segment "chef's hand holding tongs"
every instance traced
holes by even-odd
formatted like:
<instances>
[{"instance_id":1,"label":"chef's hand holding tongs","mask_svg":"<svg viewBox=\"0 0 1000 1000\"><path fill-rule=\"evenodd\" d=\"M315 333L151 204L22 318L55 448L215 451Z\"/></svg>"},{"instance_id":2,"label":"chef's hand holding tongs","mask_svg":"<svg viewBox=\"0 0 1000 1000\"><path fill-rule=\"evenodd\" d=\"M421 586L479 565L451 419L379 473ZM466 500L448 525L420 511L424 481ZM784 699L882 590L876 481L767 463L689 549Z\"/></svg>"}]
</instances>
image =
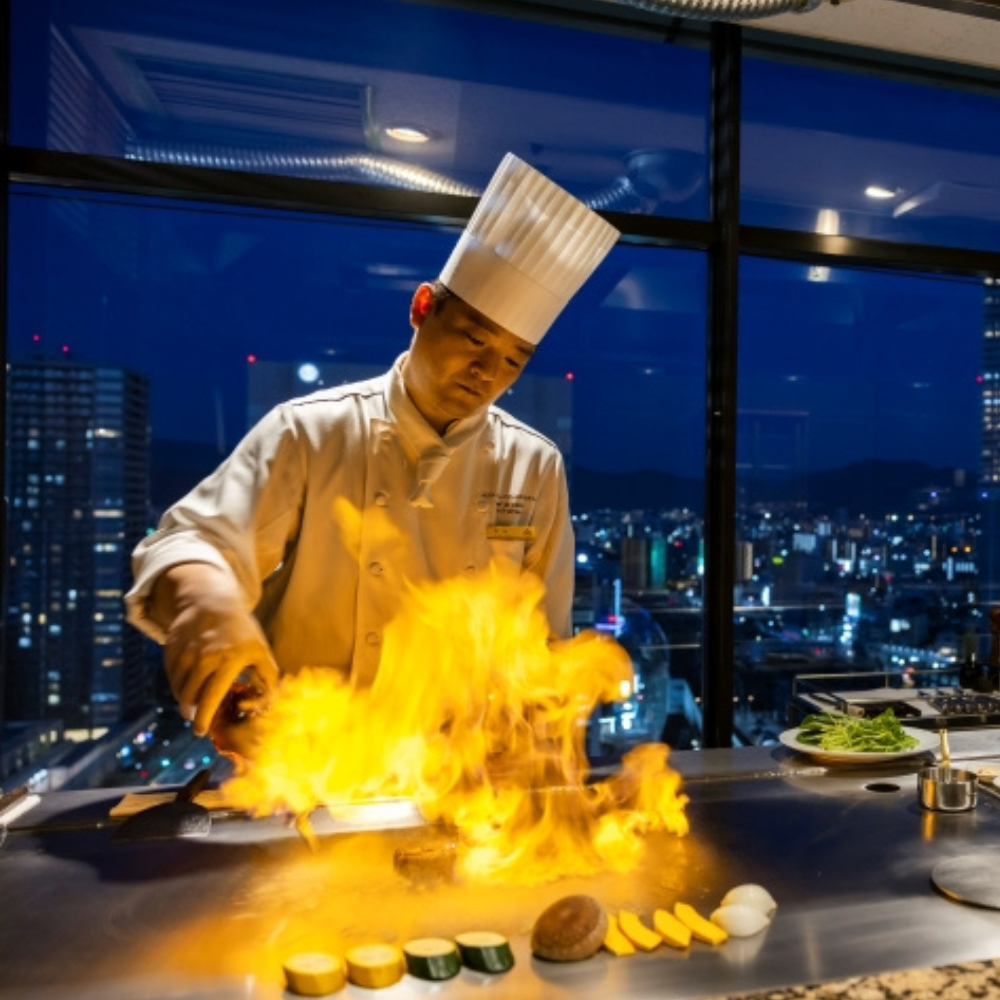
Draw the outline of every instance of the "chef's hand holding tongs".
<instances>
[{"instance_id":1,"label":"chef's hand holding tongs","mask_svg":"<svg viewBox=\"0 0 1000 1000\"><path fill-rule=\"evenodd\" d=\"M246 604L235 583L219 567L206 563L186 563L170 567L156 581L148 612L165 631L164 656L165 668L171 688L184 716L192 721L194 734L201 736L209 732L221 706L239 696L244 706L252 700L263 709L278 681L279 671L261 626Z\"/></svg>"}]
</instances>

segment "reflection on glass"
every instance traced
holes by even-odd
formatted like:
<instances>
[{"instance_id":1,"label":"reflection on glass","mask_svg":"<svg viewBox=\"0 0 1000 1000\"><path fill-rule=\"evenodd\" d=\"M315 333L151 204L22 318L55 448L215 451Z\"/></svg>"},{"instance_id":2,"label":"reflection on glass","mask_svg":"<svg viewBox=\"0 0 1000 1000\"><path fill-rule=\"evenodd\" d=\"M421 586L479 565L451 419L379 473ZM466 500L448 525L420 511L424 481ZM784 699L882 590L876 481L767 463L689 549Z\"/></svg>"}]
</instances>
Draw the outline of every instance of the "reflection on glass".
<instances>
[{"instance_id":1,"label":"reflection on glass","mask_svg":"<svg viewBox=\"0 0 1000 1000\"><path fill-rule=\"evenodd\" d=\"M989 343L990 288L980 281L868 273L835 268L818 284L806 266L748 259L742 271L738 462L737 583L735 602L738 726L754 742L768 741L785 727L793 677L806 673L889 670L903 676L916 670L954 670L971 635L977 642L985 633L983 607L995 579L989 566L996 533L985 530L991 502L981 487L982 463L997 447L985 437L984 343Z\"/></svg>"},{"instance_id":2,"label":"reflection on glass","mask_svg":"<svg viewBox=\"0 0 1000 1000\"><path fill-rule=\"evenodd\" d=\"M1000 128L1000 100L994 95L949 89L945 86L844 71L842 63L835 70L746 57L742 76L741 207L743 223L815 232L816 212L826 208L840 213L840 235L988 250L1000 246L1000 190L987 179L1000 173L1000 159L994 138Z\"/></svg>"},{"instance_id":3,"label":"reflection on glass","mask_svg":"<svg viewBox=\"0 0 1000 1000\"><path fill-rule=\"evenodd\" d=\"M506 151L515 152L597 209L701 219L707 215L707 116L709 85L707 52L636 31L632 37L439 5L377 0L335 6L293 1L270 13L233 0L189 0L171 5L169 13L149 0L99 7L85 0L15 4L12 127L13 144L171 164L467 196L479 194Z\"/></svg>"}]
</instances>

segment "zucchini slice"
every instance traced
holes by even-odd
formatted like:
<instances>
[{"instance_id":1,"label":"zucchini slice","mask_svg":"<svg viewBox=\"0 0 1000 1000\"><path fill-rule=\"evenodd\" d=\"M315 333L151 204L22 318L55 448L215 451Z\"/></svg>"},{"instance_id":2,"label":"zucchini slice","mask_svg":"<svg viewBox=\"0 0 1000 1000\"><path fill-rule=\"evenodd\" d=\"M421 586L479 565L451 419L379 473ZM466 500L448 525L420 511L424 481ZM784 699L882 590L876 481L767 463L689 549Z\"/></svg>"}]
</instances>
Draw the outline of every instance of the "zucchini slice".
<instances>
[{"instance_id":1,"label":"zucchini slice","mask_svg":"<svg viewBox=\"0 0 1000 1000\"><path fill-rule=\"evenodd\" d=\"M468 968L476 971L488 973L503 973L508 971L514 966L514 958L508 939L500 934L487 931L463 932L455 937L463 964Z\"/></svg>"},{"instance_id":2,"label":"zucchini slice","mask_svg":"<svg viewBox=\"0 0 1000 1000\"><path fill-rule=\"evenodd\" d=\"M348 950L345 956L348 980L355 985L371 988L383 988L393 985L402 978L405 967L402 953L395 947L384 943L358 946Z\"/></svg>"},{"instance_id":3,"label":"zucchini slice","mask_svg":"<svg viewBox=\"0 0 1000 1000\"><path fill-rule=\"evenodd\" d=\"M452 941L441 938L422 938L409 941L404 945L403 949L407 970L411 975L424 980L444 980L452 978L460 972L461 962L456 944Z\"/></svg>"},{"instance_id":4,"label":"zucchini slice","mask_svg":"<svg viewBox=\"0 0 1000 1000\"><path fill-rule=\"evenodd\" d=\"M338 991L346 985L346 975L343 963L335 956L320 952L310 952L293 955L284 961L283 965L288 991L299 995L313 997L324 996Z\"/></svg>"}]
</instances>

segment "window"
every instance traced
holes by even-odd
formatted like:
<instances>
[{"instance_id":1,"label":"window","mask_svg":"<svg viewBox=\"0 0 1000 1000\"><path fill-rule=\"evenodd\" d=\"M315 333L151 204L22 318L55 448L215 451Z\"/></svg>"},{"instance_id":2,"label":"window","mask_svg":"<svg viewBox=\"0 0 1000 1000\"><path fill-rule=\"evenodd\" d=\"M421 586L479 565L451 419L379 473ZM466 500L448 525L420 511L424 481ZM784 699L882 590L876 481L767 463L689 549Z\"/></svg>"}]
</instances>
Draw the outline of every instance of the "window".
<instances>
[{"instance_id":1,"label":"window","mask_svg":"<svg viewBox=\"0 0 1000 1000\"><path fill-rule=\"evenodd\" d=\"M923 659L963 644L1000 576L1000 547L992 543L1000 449L1000 359L994 357L1000 263L996 193L1000 100L987 83L798 52L794 60L768 55L766 27L741 59L741 91L720 106L739 113L741 199L735 229L710 218L709 180L720 173L708 143L713 31L608 5L583 12L561 4L373 1L337 4L337 32L327 31L328 6L292 0L280 9L220 0L95 5L87 0L14 0L12 34L7 343L9 550L20 555L7 570L6 712L22 712L46 665L57 666L65 690L57 716L76 728L148 706L159 654L119 619L130 549L166 507L221 461L252 422L278 400L385 369L408 343L407 302L417 282L436 276L478 194L505 151L515 151L614 220L624 237L553 330L504 405L555 440L566 455L577 538L577 625L612 630L630 650L643 697L598 711L591 747L598 755L663 735L675 748L702 745L703 708L721 721L735 698L737 740L768 741L784 723L789 681L835 648L851 664L901 646ZM708 358L710 299L736 301L737 385L706 400L707 377L728 359ZM708 409L734 418L735 460L723 468L705 458ZM705 595L727 559L733 565L733 622L705 621ZM732 626L733 676L702 660L702 641ZM706 486L735 488L736 523L705 507ZM737 242L742 255L736 289L708 265ZM895 606L900 589L920 592L932 614ZM48 633L29 628L39 610L60 602ZM116 648L96 654L95 612ZM123 515L112 522L93 515L111 505ZM102 672L99 692L80 680Z\"/></svg>"},{"instance_id":2,"label":"window","mask_svg":"<svg viewBox=\"0 0 1000 1000\"><path fill-rule=\"evenodd\" d=\"M831 236L863 237L909 244L926 244L992 250L1000 246L1000 192L989 179L1000 173L1000 99L992 92L875 76L842 62L834 69L747 57L743 67L742 208L744 224L781 227Z\"/></svg>"},{"instance_id":3,"label":"window","mask_svg":"<svg viewBox=\"0 0 1000 1000\"><path fill-rule=\"evenodd\" d=\"M792 678L799 674L951 667L968 634L986 631L979 598L993 541L982 529L984 501L978 484L981 446L996 449L982 421L986 287L983 281L830 268L819 279L808 264L746 259L741 275L741 308L736 617L737 723L754 741L785 728Z\"/></svg>"}]
</instances>

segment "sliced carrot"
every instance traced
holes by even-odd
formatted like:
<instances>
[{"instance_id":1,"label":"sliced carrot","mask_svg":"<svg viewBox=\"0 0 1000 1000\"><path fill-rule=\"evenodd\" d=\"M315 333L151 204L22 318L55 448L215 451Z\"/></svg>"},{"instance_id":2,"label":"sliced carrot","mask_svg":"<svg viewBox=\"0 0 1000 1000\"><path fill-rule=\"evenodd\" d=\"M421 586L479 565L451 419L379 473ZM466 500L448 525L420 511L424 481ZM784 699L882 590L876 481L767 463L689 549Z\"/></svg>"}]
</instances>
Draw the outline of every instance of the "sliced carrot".
<instances>
[{"instance_id":1,"label":"sliced carrot","mask_svg":"<svg viewBox=\"0 0 1000 1000\"><path fill-rule=\"evenodd\" d=\"M674 915L683 923L689 927L694 937L699 940L714 946L722 944L727 940L729 935L725 930L704 917L692 905L682 902L676 902L674 909Z\"/></svg>"},{"instance_id":2,"label":"sliced carrot","mask_svg":"<svg viewBox=\"0 0 1000 1000\"><path fill-rule=\"evenodd\" d=\"M643 923L638 915L629 911L621 911L618 915L619 926L625 937L641 950L646 951L651 951L663 944L661 936Z\"/></svg>"},{"instance_id":3,"label":"sliced carrot","mask_svg":"<svg viewBox=\"0 0 1000 1000\"><path fill-rule=\"evenodd\" d=\"M625 936L621 930L617 916L612 913L608 913L608 928L603 943L603 947L617 958L635 954L635 947L629 939Z\"/></svg>"},{"instance_id":4,"label":"sliced carrot","mask_svg":"<svg viewBox=\"0 0 1000 1000\"><path fill-rule=\"evenodd\" d=\"M665 909L656 909L653 915L653 922L654 928L660 935L666 944L679 949L685 949L690 946L692 931L688 926L675 916Z\"/></svg>"}]
</instances>

